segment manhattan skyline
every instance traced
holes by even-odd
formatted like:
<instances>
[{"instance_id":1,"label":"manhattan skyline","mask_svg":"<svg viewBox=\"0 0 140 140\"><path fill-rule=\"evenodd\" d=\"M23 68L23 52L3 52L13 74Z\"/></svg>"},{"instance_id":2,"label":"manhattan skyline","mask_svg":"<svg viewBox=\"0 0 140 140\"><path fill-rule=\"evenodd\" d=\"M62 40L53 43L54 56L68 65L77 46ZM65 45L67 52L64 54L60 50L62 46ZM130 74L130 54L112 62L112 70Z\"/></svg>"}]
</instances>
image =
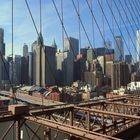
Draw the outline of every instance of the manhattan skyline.
<instances>
[{"instance_id":1,"label":"manhattan skyline","mask_svg":"<svg viewBox=\"0 0 140 140\"><path fill-rule=\"evenodd\" d=\"M31 45L37 38L37 34L35 30L30 16L25 2L24 0L14 0L14 54L22 54L22 47L25 42L29 47L29 52L31 49ZM62 33L61 24L58 17L52 2L52 0L47 0L49 1L42 0L42 33L44 40L44 44L51 45L54 39L61 50L62 47ZM80 15L83 23L85 27L91 43L94 42L95 43L95 47L103 47L103 41L93 18L87 5L85 0L79 1ZM6 56L10 55L11 53L11 1L5 0L7 1L2 1L0 8L0 17L1 21L0 23L0 27L4 29L4 34L5 34L4 38L6 46ZM75 11L72 1L63 1L63 9L64 21L64 25L69 36L76 37L74 38L79 38L78 23L78 18ZM93 12L100 27L102 32L104 29L104 38L112 42L112 45L114 49L114 40L111 34L108 26L105 19L102 15L103 15L101 9L97 0L92 1L93 7ZM28 3L34 18L36 25L39 31L39 21L40 17L39 8L39 0L34 0L34 2L28 0ZM102 1L102 5L105 12L108 16L108 19L112 28L114 28L114 35L120 35L118 28L113 19L114 27L112 25L112 19L110 10L107 5L106 0ZM119 24L123 34L128 43L128 36L124 26L121 20L118 11L117 13L115 5L112 5L112 9L117 20ZM130 32L136 46L136 39L130 27L133 27L136 32L136 28L135 24L131 19L131 25L127 23L126 16L122 8L120 8L121 12L126 24L128 29ZM81 26L81 47L90 46L88 40ZM55 1L56 5L61 15L61 0ZM133 47L132 42L130 42L131 51L135 57L135 52ZM93 19L94 27L94 41L93 40L92 25L91 25ZM128 17L131 17L127 8L126 11ZM125 50L125 54L129 53L124 45ZM116 0L117 5L120 6L119 0ZM78 5L78 0L74 0L75 4ZM124 7L126 5L122 2ZM136 22L137 26L140 24ZM104 22L104 26L103 24L102 20Z\"/></svg>"}]
</instances>

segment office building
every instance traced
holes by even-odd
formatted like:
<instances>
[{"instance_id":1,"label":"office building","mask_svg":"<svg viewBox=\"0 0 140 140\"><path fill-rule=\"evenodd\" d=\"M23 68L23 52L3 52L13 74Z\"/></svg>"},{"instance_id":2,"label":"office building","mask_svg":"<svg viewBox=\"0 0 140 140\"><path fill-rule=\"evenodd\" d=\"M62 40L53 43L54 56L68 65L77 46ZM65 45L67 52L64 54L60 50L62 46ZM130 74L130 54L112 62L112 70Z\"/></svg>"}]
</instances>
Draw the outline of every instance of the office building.
<instances>
[{"instance_id":1,"label":"office building","mask_svg":"<svg viewBox=\"0 0 140 140\"><path fill-rule=\"evenodd\" d=\"M74 59L75 59L79 52L79 40L71 37L67 38L65 38L64 41L64 52L69 52L67 51L72 52L72 55Z\"/></svg>"},{"instance_id":2,"label":"office building","mask_svg":"<svg viewBox=\"0 0 140 140\"><path fill-rule=\"evenodd\" d=\"M112 65L112 69L111 82L112 89L117 89L121 87L122 86L126 86L130 81L131 77L130 73L131 75L130 70L128 64L127 64L123 62L117 62L119 63L115 63Z\"/></svg>"},{"instance_id":3,"label":"office building","mask_svg":"<svg viewBox=\"0 0 140 140\"><path fill-rule=\"evenodd\" d=\"M84 81L84 73L86 70L86 61L83 57L83 55L80 56L82 57L76 58L78 59L74 61L74 65L73 68L74 66L73 71L73 81L78 81L76 80L83 81Z\"/></svg>"},{"instance_id":4,"label":"office building","mask_svg":"<svg viewBox=\"0 0 140 140\"><path fill-rule=\"evenodd\" d=\"M66 51L68 52L57 52L56 55L56 76L58 84L61 85L61 84L64 85L71 86L71 85L73 82L73 74L74 64L74 60L72 52Z\"/></svg>"},{"instance_id":5,"label":"office building","mask_svg":"<svg viewBox=\"0 0 140 140\"><path fill-rule=\"evenodd\" d=\"M54 39L52 44L51 47L55 48L55 49L57 53L57 45L55 41L55 39Z\"/></svg>"},{"instance_id":6,"label":"office building","mask_svg":"<svg viewBox=\"0 0 140 140\"><path fill-rule=\"evenodd\" d=\"M35 41L32 45L32 55L30 52L29 65L29 73L30 81L33 81L33 84L43 86L50 86L55 85L55 81L56 65L55 52L56 54L56 47L52 46L47 46L43 45L43 38L41 34L40 33L40 37L38 37L37 41ZM31 69L31 64L33 67L33 69Z\"/></svg>"},{"instance_id":7,"label":"office building","mask_svg":"<svg viewBox=\"0 0 140 140\"><path fill-rule=\"evenodd\" d=\"M33 42L32 46L33 58L33 84L36 85L45 86L45 53L44 49L43 40L42 34L40 34L40 35L37 40L38 41Z\"/></svg>"},{"instance_id":8,"label":"office building","mask_svg":"<svg viewBox=\"0 0 140 140\"><path fill-rule=\"evenodd\" d=\"M101 56L109 54L108 55L114 54L114 49L109 48L111 49L103 47L102 47L100 48L96 48L95 50L96 56Z\"/></svg>"},{"instance_id":9,"label":"office building","mask_svg":"<svg viewBox=\"0 0 140 140\"><path fill-rule=\"evenodd\" d=\"M124 50L123 41L121 36L116 36L115 39L115 61L123 61L124 59Z\"/></svg>"},{"instance_id":10,"label":"office building","mask_svg":"<svg viewBox=\"0 0 140 140\"><path fill-rule=\"evenodd\" d=\"M64 78L63 67L62 63L63 64L64 57L64 53L59 51L59 52L56 53L56 84L60 86L64 85L63 84Z\"/></svg>"},{"instance_id":11,"label":"office building","mask_svg":"<svg viewBox=\"0 0 140 140\"><path fill-rule=\"evenodd\" d=\"M25 44L23 46L23 55L24 57L28 57L28 46L29 45Z\"/></svg>"},{"instance_id":12,"label":"office building","mask_svg":"<svg viewBox=\"0 0 140 140\"><path fill-rule=\"evenodd\" d=\"M65 85L71 86L71 85L73 82L73 64L74 62L73 57L73 53L71 52L64 52L64 59L62 64L64 76L64 82L63 80L64 84Z\"/></svg>"},{"instance_id":13,"label":"office building","mask_svg":"<svg viewBox=\"0 0 140 140\"><path fill-rule=\"evenodd\" d=\"M4 31L1 27L0 30L0 51L4 61L5 53L5 49L4 36ZM4 80L5 71L2 59L0 56L0 82L1 84L2 80Z\"/></svg>"},{"instance_id":14,"label":"office building","mask_svg":"<svg viewBox=\"0 0 140 140\"><path fill-rule=\"evenodd\" d=\"M94 72L96 71L92 72L84 72L84 82L85 80L86 84L89 84L93 86L101 87L103 83L103 74L99 72Z\"/></svg>"},{"instance_id":15,"label":"office building","mask_svg":"<svg viewBox=\"0 0 140 140\"><path fill-rule=\"evenodd\" d=\"M132 62L132 55L125 55L125 61L127 64L131 64Z\"/></svg>"},{"instance_id":16,"label":"office building","mask_svg":"<svg viewBox=\"0 0 140 140\"><path fill-rule=\"evenodd\" d=\"M45 46L45 58L44 63L45 61L45 68L44 66L45 74L44 72L45 76L44 74L45 78L45 84L46 86L50 86L55 85L56 81L55 74L56 76L56 57L55 59L56 48L54 47L49 46Z\"/></svg>"},{"instance_id":17,"label":"office building","mask_svg":"<svg viewBox=\"0 0 140 140\"><path fill-rule=\"evenodd\" d=\"M107 73L106 72L106 63L105 56L98 56L97 59L99 62L99 63L101 66L103 74Z\"/></svg>"},{"instance_id":18,"label":"office building","mask_svg":"<svg viewBox=\"0 0 140 140\"><path fill-rule=\"evenodd\" d=\"M29 63L28 67L29 65L28 70L28 75L29 81L29 85L32 85L33 83L33 53L31 52L29 52L29 60L28 63Z\"/></svg>"},{"instance_id":19,"label":"office building","mask_svg":"<svg viewBox=\"0 0 140 140\"><path fill-rule=\"evenodd\" d=\"M93 48L89 48L87 51L87 61L92 62L94 58L95 60L96 57L95 50Z\"/></svg>"},{"instance_id":20,"label":"office building","mask_svg":"<svg viewBox=\"0 0 140 140\"><path fill-rule=\"evenodd\" d=\"M14 79L14 83L17 85L21 84L21 75L24 73L21 73L21 58L23 58L19 55L15 55L14 61L14 65L12 66L14 66L13 70L14 68L13 76L14 74L14 78L12 79Z\"/></svg>"},{"instance_id":21,"label":"office building","mask_svg":"<svg viewBox=\"0 0 140 140\"><path fill-rule=\"evenodd\" d=\"M29 59L28 56L29 58L28 53L28 47L25 43L23 46L23 56L21 60L21 69L22 73L21 78L21 84L27 85L29 81L28 78L29 80L28 75L29 64L28 59Z\"/></svg>"},{"instance_id":22,"label":"office building","mask_svg":"<svg viewBox=\"0 0 140 140\"><path fill-rule=\"evenodd\" d=\"M83 58L87 60L87 50L90 48L81 48L80 50L80 54L82 54Z\"/></svg>"}]
</instances>

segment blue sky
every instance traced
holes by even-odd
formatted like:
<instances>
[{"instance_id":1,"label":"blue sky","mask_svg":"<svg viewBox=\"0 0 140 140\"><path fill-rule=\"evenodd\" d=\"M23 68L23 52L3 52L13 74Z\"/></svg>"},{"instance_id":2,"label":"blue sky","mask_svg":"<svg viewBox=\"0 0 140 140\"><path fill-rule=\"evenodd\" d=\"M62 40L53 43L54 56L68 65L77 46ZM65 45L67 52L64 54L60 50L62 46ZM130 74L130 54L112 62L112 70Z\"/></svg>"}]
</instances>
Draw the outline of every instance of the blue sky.
<instances>
[{"instance_id":1,"label":"blue sky","mask_svg":"<svg viewBox=\"0 0 140 140\"><path fill-rule=\"evenodd\" d=\"M22 47L25 42L28 45L30 50L32 43L37 39L37 35L32 22L24 0L14 0L14 54L22 54ZM59 48L62 48L62 32L61 25L53 5L52 0L42 0L42 23L44 42L47 45L51 45L54 38ZM11 0L5 0L1 1L0 10L0 28L4 28L5 34L4 39L5 37L6 49L6 55L11 54ZM64 6L64 25L69 36L77 38L79 34L78 29L78 18L75 11L73 6L71 0L63 0ZM80 6L80 13L82 21L85 27L89 37L91 44L93 41L93 35L91 22L92 22L91 16L92 17L85 0L79 0ZM134 43L136 43L136 39L131 27L133 28L136 33L136 27L135 22L133 22L132 18L129 11L125 6L124 1L121 1L126 9L127 15L130 19L131 25L127 22L126 16L119 2L119 0L115 0L115 1L119 7L119 9L124 20L130 33ZM29 5L30 7L38 29L39 31L39 0L28 0ZM102 12L97 0L92 0L93 4L93 12L100 27L101 31L103 31L103 23ZM127 32L124 25L121 19L120 23L120 18L117 10L114 4L113 4L112 8L115 16L120 26L122 33L128 45L129 44L129 40ZM94 21L95 39L95 43L96 47L101 47L103 43L102 38ZM100 2L103 1L103 8L112 29L112 18L111 13L107 5L106 0L100 0ZM113 38L106 21L104 17L105 39L111 41L113 47ZM81 41L82 47L89 46L89 43L81 26ZM118 28L114 20L114 31L115 35L120 35ZM130 49L134 57L136 53L133 46L132 42L130 40ZM57 6L60 12L61 0L55 0ZM138 29L139 27L139 22L133 13ZM124 44L125 50L126 55L128 52L126 48L126 44ZM78 0L74 0L76 5ZM134 0L130 0L133 5ZM112 0L108 0L109 3ZM129 4L129 8L131 8Z\"/></svg>"}]
</instances>

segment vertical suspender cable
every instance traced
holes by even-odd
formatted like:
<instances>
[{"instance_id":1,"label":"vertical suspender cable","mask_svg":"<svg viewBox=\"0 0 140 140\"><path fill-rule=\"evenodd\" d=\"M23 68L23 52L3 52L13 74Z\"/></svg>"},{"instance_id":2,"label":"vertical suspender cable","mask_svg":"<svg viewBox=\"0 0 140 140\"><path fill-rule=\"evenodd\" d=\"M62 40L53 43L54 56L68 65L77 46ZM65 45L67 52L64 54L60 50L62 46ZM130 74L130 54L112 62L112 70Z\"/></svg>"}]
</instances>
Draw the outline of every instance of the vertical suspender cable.
<instances>
[{"instance_id":1,"label":"vertical suspender cable","mask_svg":"<svg viewBox=\"0 0 140 140\"><path fill-rule=\"evenodd\" d=\"M104 18L103 11L101 11L102 13L102 29L104 40L103 39L103 44L104 46L106 42L104 41L106 41L105 38L105 31L104 27L105 23L104 22ZM103 0L101 0L101 6L103 10Z\"/></svg>"},{"instance_id":2,"label":"vertical suspender cable","mask_svg":"<svg viewBox=\"0 0 140 140\"><path fill-rule=\"evenodd\" d=\"M42 33L42 1L40 0L40 33Z\"/></svg>"},{"instance_id":3,"label":"vertical suspender cable","mask_svg":"<svg viewBox=\"0 0 140 140\"><path fill-rule=\"evenodd\" d=\"M42 82L42 49L44 44L43 44L43 37L42 37L42 1L41 0L39 0L39 2L40 4L39 5L40 5L40 41L41 41L41 44L40 44L41 46L40 46L40 87L44 85L42 85L43 82ZM43 94L42 94L42 109L43 109L44 101L43 101ZM45 53L45 52L44 52ZM45 55L46 55L46 54ZM47 61L47 60L46 60Z\"/></svg>"},{"instance_id":4,"label":"vertical suspender cable","mask_svg":"<svg viewBox=\"0 0 140 140\"><path fill-rule=\"evenodd\" d=\"M12 28L11 26L12 32L12 76L11 74L12 78L11 76L12 84L13 87L13 0L12 1ZM14 140L14 126L13 128L13 140ZM13 94L13 93L14 92L12 88L12 93ZM14 98L13 100L13 105L14 103ZM13 95L12 95L12 96L13 96Z\"/></svg>"},{"instance_id":5,"label":"vertical suspender cable","mask_svg":"<svg viewBox=\"0 0 140 140\"><path fill-rule=\"evenodd\" d=\"M114 19L112 14L111 12L111 16L112 20L111 18L112 22L112 28L113 34L115 34L114 25ZM113 4L112 0L111 1L111 8L113 12Z\"/></svg>"},{"instance_id":6,"label":"vertical suspender cable","mask_svg":"<svg viewBox=\"0 0 140 140\"><path fill-rule=\"evenodd\" d=\"M81 51L81 26L79 16L80 18L80 7L79 0L77 0L78 8L78 24L79 36L79 48ZM80 55L80 51L78 49L79 53Z\"/></svg>"},{"instance_id":7,"label":"vertical suspender cable","mask_svg":"<svg viewBox=\"0 0 140 140\"><path fill-rule=\"evenodd\" d=\"M64 62L64 50L65 52L64 48L65 50L64 45L64 28L63 30L64 26L64 22L63 9L63 0L61 0L61 17L62 21L61 25L62 31L62 42L63 52L62 50L63 54L63 58L64 66L65 68L65 63L67 62ZM63 85L64 85L66 81L65 77L66 79L66 71L64 69L63 78Z\"/></svg>"},{"instance_id":8,"label":"vertical suspender cable","mask_svg":"<svg viewBox=\"0 0 140 140\"><path fill-rule=\"evenodd\" d=\"M12 75L11 80L13 85L14 79L13 81L14 77L13 64L13 0L12 1L12 9L11 13L12 11L11 19L12 17L11 21L12 19L12 24L11 28L12 32L12 39L11 37L12 41L11 39L12 43L12 73L11 77Z\"/></svg>"},{"instance_id":9,"label":"vertical suspender cable","mask_svg":"<svg viewBox=\"0 0 140 140\"><path fill-rule=\"evenodd\" d=\"M39 41L42 42L40 36L39 31L38 30L34 19L29 5L28 2L28 0L24 0L28 11L32 21L34 27L38 37L39 37ZM47 56L46 54L46 60L48 61L48 65L51 73L57 85L57 82L55 76L55 75L52 68ZM45 53L45 49L43 45L43 50Z\"/></svg>"},{"instance_id":10,"label":"vertical suspender cable","mask_svg":"<svg viewBox=\"0 0 140 140\"><path fill-rule=\"evenodd\" d=\"M14 36L13 32L14 32L13 28L14 20L13 22L14 16L14 8L13 10L14 4L14 0L12 0L12 9L11 14L12 12L11 19L12 23L11 27L12 33L12 39L11 37L12 41L11 39L12 43L12 78L11 76L12 82L11 81L10 82L12 86L12 94L13 100L13 104L14 104L16 100L17 103L16 99L16 96L14 92L15 92L13 87L14 83L14 68L13 63L14 65L13 58L13 36ZM6 65L5 68L6 72L7 70L6 67ZM10 78L11 77L7 76L9 77L9 80L11 79ZM7 72L8 73L8 75L10 74L9 73ZM4 62L4 66L5 64Z\"/></svg>"},{"instance_id":11,"label":"vertical suspender cable","mask_svg":"<svg viewBox=\"0 0 140 140\"><path fill-rule=\"evenodd\" d=\"M41 30L42 26L42 24L41 26L42 22L41 19L42 21L41 15L42 17L41 8L41 0L39 0L40 2L40 37L39 35L40 39L40 44L41 42L40 47L40 83L39 81L40 85L41 88L42 84L42 63L41 65L42 61L42 47L43 43L42 36L42 31L41 33L42 29Z\"/></svg>"},{"instance_id":12,"label":"vertical suspender cable","mask_svg":"<svg viewBox=\"0 0 140 140\"><path fill-rule=\"evenodd\" d=\"M95 31L94 26L94 21L92 17L92 13L91 15L92 25L92 31L93 43L93 47L95 48L96 47L95 42L95 36L94 31L95 33L94 29ZM93 13L93 0L91 0L91 4L90 2L91 6L91 10Z\"/></svg>"}]
</instances>

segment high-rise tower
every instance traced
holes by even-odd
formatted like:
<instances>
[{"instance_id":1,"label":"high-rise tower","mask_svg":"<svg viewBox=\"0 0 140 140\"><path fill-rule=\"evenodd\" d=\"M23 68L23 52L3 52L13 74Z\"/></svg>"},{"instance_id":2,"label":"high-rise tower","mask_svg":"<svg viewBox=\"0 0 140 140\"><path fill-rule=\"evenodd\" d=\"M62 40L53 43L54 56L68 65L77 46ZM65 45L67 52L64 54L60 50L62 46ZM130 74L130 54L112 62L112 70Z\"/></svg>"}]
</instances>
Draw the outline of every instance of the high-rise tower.
<instances>
[{"instance_id":1,"label":"high-rise tower","mask_svg":"<svg viewBox=\"0 0 140 140\"><path fill-rule=\"evenodd\" d=\"M115 61L123 61L124 59L124 48L122 38L121 36L116 36L115 39Z\"/></svg>"}]
</instances>

